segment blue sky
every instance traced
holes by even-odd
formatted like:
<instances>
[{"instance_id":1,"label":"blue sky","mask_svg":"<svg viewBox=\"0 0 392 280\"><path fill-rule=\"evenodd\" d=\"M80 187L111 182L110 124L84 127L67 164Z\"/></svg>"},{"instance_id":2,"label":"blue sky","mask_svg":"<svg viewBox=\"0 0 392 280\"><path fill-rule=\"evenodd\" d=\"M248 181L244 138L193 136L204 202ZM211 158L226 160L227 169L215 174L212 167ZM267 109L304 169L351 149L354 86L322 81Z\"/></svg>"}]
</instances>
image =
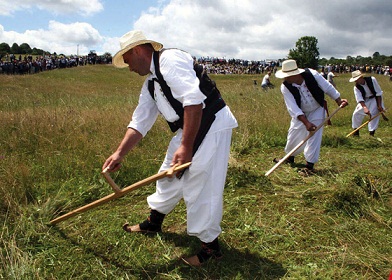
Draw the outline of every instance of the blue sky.
<instances>
[{"instance_id":1,"label":"blue sky","mask_svg":"<svg viewBox=\"0 0 392 280\"><path fill-rule=\"evenodd\" d=\"M142 29L148 38L161 42L166 47L175 47L183 49L196 56L210 56L256 60L285 58L300 37L311 36L317 37L320 57L346 58L346 56L371 56L375 52L386 55L391 55L392 33L390 26L392 7L388 1L378 0L357 0L353 6L351 1L333 0L325 1L303 0L280 0L274 1L256 0L121 0L0 0L0 42L13 43L27 43L31 46L54 52L68 54L86 54L92 49L100 53L109 52L113 54L119 49L118 39L129 30Z\"/></svg>"},{"instance_id":2,"label":"blue sky","mask_svg":"<svg viewBox=\"0 0 392 280\"><path fill-rule=\"evenodd\" d=\"M32 47L36 47L60 53L76 53L79 48L81 54L88 52L91 49L95 49L101 53L106 51L102 44L106 40L113 38L117 38L133 28L133 24L140 16L143 11L148 11L149 7L159 7L158 0L131 1L133 0L118 0L70 1L53 0L49 1L15 1L3 0L0 4L0 42L5 42L11 44L16 41L19 44L26 42ZM76 27L71 24L78 23L85 23L97 31L97 35L107 39L99 40L96 38L91 38L91 34L86 38L91 40L90 44L83 40L79 43L71 38L67 41L66 37L63 43L64 48L54 49L44 43L38 47L35 41L31 37L35 36L27 33L40 30L50 33L52 21L65 25L64 28L72 30ZM110 52L115 51L118 47L114 46L106 50ZM45 2L52 2L52 5L45 5ZM43 36L43 41L45 41L45 34L36 36ZM91 5L83 5L87 2L92 3ZM1 25L3 30L3 37L1 31ZM85 32L91 32L91 30L85 30ZM17 2L24 2L22 5Z\"/></svg>"},{"instance_id":3,"label":"blue sky","mask_svg":"<svg viewBox=\"0 0 392 280\"><path fill-rule=\"evenodd\" d=\"M75 12L66 11L65 13L61 13L61 9L53 9L51 10L39 8L38 6L32 5L26 8L10 11L10 14L0 16L0 22L5 29L22 33L27 29L36 30L34 29L46 28L50 20L54 20L65 23L68 23L84 21L91 23L96 29L100 30L100 33L105 36L110 36L114 33L119 34L127 30L137 18L143 10L147 9L151 5L156 5L156 1L127 1L115 0L109 1L100 1L103 9L97 11L91 15L86 15Z\"/></svg>"}]
</instances>

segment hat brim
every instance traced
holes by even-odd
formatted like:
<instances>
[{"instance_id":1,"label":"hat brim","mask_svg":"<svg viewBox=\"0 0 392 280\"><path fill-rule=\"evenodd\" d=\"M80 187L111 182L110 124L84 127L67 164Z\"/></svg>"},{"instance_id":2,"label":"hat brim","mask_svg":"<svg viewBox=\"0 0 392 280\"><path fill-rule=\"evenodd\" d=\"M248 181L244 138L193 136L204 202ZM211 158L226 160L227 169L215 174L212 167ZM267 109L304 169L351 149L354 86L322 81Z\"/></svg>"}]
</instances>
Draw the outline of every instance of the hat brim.
<instances>
[{"instance_id":1,"label":"hat brim","mask_svg":"<svg viewBox=\"0 0 392 280\"><path fill-rule=\"evenodd\" d=\"M281 71L283 70L278 70L275 75L278 78L285 78L291 76L297 75L303 73L305 70L301 68L298 68L292 71L286 72Z\"/></svg>"},{"instance_id":2,"label":"hat brim","mask_svg":"<svg viewBox=\"0 0 392 280\"><path fill-rule=\"evenodd\" d=\"M160 43L150 40L142 40L138 41L128 45L124 48L119 51L114 55L112 63L115 67L119 68L123 68L128 67L128 64L125 63L123 59L123 56L126 52L139 45L150 43L153 47L155 51L158 51L162 49L163 47L164 46Z\"/></svg>"},{"instance_id":3,"label":"hat brim","mask_svg":"<svg viewBox=\"0 0 392 280\"><path fill-rule=\"evenodd\" d=\"M358 80L360 78L364 76L362 74L356 77L351 78L350 77L349 82L354 82Z\"/></svg>"}]
</instances>

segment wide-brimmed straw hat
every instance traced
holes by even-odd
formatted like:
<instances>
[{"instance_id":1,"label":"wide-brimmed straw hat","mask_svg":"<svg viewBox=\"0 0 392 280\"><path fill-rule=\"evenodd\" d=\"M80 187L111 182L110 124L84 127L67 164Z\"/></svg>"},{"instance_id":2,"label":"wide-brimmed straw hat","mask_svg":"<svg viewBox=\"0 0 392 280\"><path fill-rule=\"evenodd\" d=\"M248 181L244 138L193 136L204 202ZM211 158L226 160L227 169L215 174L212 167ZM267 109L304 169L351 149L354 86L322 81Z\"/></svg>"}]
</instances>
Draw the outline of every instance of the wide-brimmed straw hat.
<instances>
[{"instance_id":1,"label":"wide-brimmed straw hat","mask_svg":"<svg viewBox=\"0 0 392 280\"><path fill-rule=\"evenodd\" d=\"M306 70L297 67L297 64L295 60L290 59L288 60L283 61L282 65L282 69L277 71L275 75L278 78L285 78L291 76L297 75L304 72Z\"/></svg>"},{"instance_id":2,"label":"wide-brimmed straw hat","mask_svg":"<svg viewBox=\"0 0 392 280\"><path fill-rule=\"evenodd\" d=\"M120 51L119 51L114 55L113 60L113 65L119 68L129 67L128 66L128 64L124 63L123 56L126 52L135 47L143 44L150 43L156 51L157 51L163 48L162 44L152 40L148 40L145 36L142 31L136 30L135 31L131 31L123 35L120 39Z\"/></svg>"},{"instance_id":3,"label":"wide-brimmed straw hat","mask_svg":"<svg viewBox=\"0 0 392 280\"><path fill-rule=\"evenodd\" d=\"M364 76L363 75L360 70L355 70L357 71L353 71L352 74L352 78L349 79L349 82L354 82L360 78Z\"/></svg>"}]
</instances>

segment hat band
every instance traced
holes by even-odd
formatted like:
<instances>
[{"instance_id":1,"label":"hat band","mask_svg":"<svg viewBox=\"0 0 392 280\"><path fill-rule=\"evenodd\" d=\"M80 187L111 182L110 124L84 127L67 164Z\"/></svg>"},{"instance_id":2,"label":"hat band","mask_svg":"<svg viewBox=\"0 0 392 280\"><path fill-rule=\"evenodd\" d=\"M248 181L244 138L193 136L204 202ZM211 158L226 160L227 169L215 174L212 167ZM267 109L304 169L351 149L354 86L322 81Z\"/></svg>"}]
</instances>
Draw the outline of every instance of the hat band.
<instances>
[{"instance_id":1,"label":"hat band","mask_svg":"<svg viewBox=\"0 0 392 280\"><path fill-rule=\"evenodd\" d=\"M298 66L297 68L290 70L284 71L286 70L282 70L282 72L286 73L291 72L297 70L298 70Z\"/></svg>"}]
</instances>

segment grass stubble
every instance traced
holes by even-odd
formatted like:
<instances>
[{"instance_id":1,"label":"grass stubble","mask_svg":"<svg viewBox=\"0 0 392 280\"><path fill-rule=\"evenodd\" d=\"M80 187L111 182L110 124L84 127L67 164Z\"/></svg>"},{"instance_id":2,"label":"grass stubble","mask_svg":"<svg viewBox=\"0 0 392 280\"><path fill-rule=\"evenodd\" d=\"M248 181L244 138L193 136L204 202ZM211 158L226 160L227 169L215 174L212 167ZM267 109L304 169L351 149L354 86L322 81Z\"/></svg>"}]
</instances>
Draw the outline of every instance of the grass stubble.
<instances>
[{"instance_id":1,"label":"grass stubble","mask_svg":"<svg viewBox=\"0 0 392 280\"><path fill-rule=\"evenodd\" d=\"M129 235L121 230L123 222L138 223L148 215L146 196L155 190L153 185L137 190L122 198L53 226L47 225L50 220L111 193L111 189L100 174L102 163L114 151L123 135L137 101L143 78L105 65L83 67L46 72L29 76L0 76L0 189L1 231L0 278L5 279L386 279L392 269L392 244L391 145L390 124L382 120L374 138L367 135L366 128L362 129L360 138L345 138L351 130L351 115L355 105L348 73L335 78L342 97L349 99L350 106L341 110L332 118L332 125L325 128L320 160L316 167L318 171L315 176L305 178L298 175L297 171L303 158L299 155L297 167L281 166L268 177L263 176L273 165L272 159L283 155L289 118L278 86L266 92L253 85L253 79L261 81L262 75L241 75L213 76L239 122L239 127L234 131L231 156L224 200L225 205L221 241L225 256L222 261L209 263L201 268L190 268L177 262L180 256L194 253L199 245L197 240L186 235L185 207L182 202L165 220L163 233L155 236ZM164 155L170 134L164 120L160 119L142 142L125 160L123 168L112 176L119 185L127 186L156 172ZM376 76L384 92L386 108L392 105L391 84L386 76ZM332 112L337 105L330 100L329 107ZM273 83L279 85L280 81L273 77Z\"/></svg>"}]
</instances>

